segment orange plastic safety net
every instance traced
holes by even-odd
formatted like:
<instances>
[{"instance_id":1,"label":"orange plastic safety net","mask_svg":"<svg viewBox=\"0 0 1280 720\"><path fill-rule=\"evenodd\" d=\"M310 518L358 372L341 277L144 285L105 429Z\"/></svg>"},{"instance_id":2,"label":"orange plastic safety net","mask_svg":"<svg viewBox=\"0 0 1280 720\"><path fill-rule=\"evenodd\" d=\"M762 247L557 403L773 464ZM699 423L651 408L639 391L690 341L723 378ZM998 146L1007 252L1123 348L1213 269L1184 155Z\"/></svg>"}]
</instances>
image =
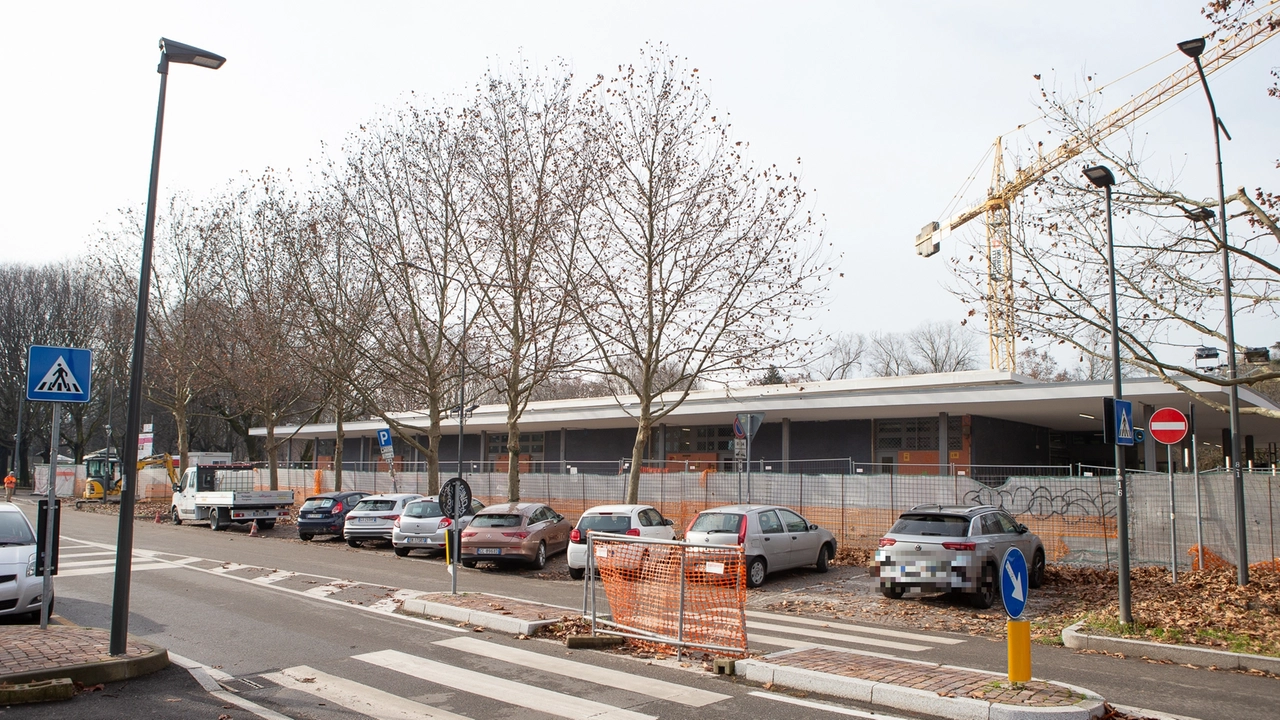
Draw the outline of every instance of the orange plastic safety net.
<instances>
[{"instance_id":1,"label":"orange plastic safety net","mask_svg":"<svg viewBox=\"0 0 1280 720\"><path fill-rule=\"evenodd\" d=\"M688 546L614 540L593 537L593 558L605 590L612 619L620 631L643 635L656 642L666 642L674 646L706 650L722 656L745 656L747 647L745 616L746 584L743 548L736 546Z\"/></svg>"}]
</instances>

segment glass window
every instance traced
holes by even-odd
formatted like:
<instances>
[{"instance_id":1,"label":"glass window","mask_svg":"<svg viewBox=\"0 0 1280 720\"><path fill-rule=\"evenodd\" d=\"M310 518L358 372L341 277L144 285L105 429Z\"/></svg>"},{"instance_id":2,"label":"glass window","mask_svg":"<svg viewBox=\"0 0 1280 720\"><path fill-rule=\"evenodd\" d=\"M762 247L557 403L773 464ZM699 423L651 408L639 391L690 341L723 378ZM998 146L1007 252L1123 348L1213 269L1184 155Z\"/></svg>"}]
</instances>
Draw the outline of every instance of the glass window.
<instances>
[{"instance_id":1,"label":"glass window","mask_svg":"<svg viewBox=\"0 0 1280 720\"><path fill-rule=\"evenodd\" d=\"M429 518L442 517L444 514L437 501L431 500L425 500L423 501L413 502L407 505L403 513L404 517L417 518Z\"/></svg>"},{"instance_id":2,"label":"glass window","mask_svg":"<svg viewBox=\"0 0 1280 720\"><path fill-rule=\"evenodd\" d=\"M765 534L778 534L784 531L782 523L778 518L774 511L768 510L759 513L758 517L761 530Z\"/></svg>"},{"instance_id":3,"label":"glass window","mask_svg":"<svg viewBox=\"0 0 1280 720\"><path fill-rule=\"evenodd\" d=\"M590 531L624 534L631 528L630 518L625 515L585 515L579 520L578 529L583 532Z\"/></svg>"},{"instance_id":4,"label":"glass window","mask_svg":"<svg viewBox=\"0 0 1280 720\"><path fill-rule=\"evenodd\" d=\"M981 521L982 533L985 535L996 535L1003 534L1004 531L1000 523L996 513L988 513L981 516Z\"/></svg>"},{"instance_id":5,"label":"glass window","mask_svg":"<svg viewBox=\"0 0 1280 720\"><path fill-rule=\"evenodd\" d=\"M390 499L378 499L376 500L361 500L353 510L357 512L364 511L374 511L381 512L390 511L396 509L398 501Z\"/></svg>"},{"instance_id":6,"label":"glass window","mask_svg":"<svg viewBox=\"0 0 1280 720\"><path fill-rule=\"evenodd\" d=\"M1003 512L996 512L994 515L1001 528L1001 532L1008 534L1016 534L1018 531L1017 524L1010 516Z\"/></svg>"},{"instance_id":7,"label":"glass window","mask_svg":"<svg viewBox=\"0 0 1280 720\"><path fill-rule=\"evenodd\" d=\"M642 527L652 527L660 524L660 517L656 511L652 509L643 509L638 514L638 519Z\"/></svg>"},{"instance_id":8,"label":"glass window","mask_svg":"<svg viewBox=\"0 0 1280 720\"><path fill-rule=\"evenodd\" d=\"M0 514L0 546L7 545L30 545L36 542L33 532L24 517L19 513L4 512ZM23 556L22 560L27 559Z\"/></svg>"},{"instance_id":9,"label":"glass window","mask_svg":"<svg viewBox=\"0 0 1280 720\"><path fill-rule=\"evenodd\" d=\"M495 514L481 514L476 516L471 523L471 527L475 528L488 527L493 527L497 528L506 527L520 527L524 518L519 514Z\"/></svg>"},{"instance_id":10,"label":"glass window","mask_svg":"<svg viewBox=\"0 0 1280 720\"><path fill-rule=\"evenodd\" d=\"M949 537L966 537L968 533L969 521L962 516L915 513L901 515L890 531L893 534Z\"/></svg>"},{"instance_id":11,"label":"glass window","mask_svg":"<svg viewBox=\"0 0 1280 720\"><path fill-rule=\"evenodd\" d=\"M808 532L808 522L796 513L787 509L778 509L778 512L786 526L787 531L793 533Z\"/></svg>"},{"instance_id":12,"label":"glass window","mask_svg":"<svg viewBox=\"0 0 1280 720\"><path fill-rule=\"evenodd\" d=\"M477 500L473 499L471 505L471 513L473 514L477 513L485 507L484 504Z\"/></svg>"},{"instance_id":13,"label":"glass window","mask_svg":"<svg viewBox=\"0 0 1280 720\"><path fill-rule=\"evenodd\" d=\"M335 503L334 498L312 498L306 500L301 508L301 511L306 511L323 510L332 507Z\"/></svg>"},{"instance_id":14,"label":"glass window","mask_svg":"<svg viewBox=\"0 0 1280 720\"><path fill-rule=\"evenodd\" d=\"M743 515L734 513L700 513L690 528L690 532L705 532L709 533L726 532L738 533Z\"/></svg>"}]
</instances>

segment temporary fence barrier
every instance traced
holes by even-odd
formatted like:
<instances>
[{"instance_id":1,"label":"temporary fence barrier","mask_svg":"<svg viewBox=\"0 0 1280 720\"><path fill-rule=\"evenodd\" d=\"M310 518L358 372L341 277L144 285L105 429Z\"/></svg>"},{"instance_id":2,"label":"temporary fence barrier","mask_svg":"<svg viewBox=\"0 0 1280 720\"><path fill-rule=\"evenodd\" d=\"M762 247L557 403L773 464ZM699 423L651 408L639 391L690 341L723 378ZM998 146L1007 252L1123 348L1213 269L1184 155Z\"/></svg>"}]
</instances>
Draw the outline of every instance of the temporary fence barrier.
<instances>
[{"instance_id":1,"label":"temporary fence barrier","mask_svg":"<svg viewBox=\"0 0 1280 720\"><path fill-rule=\"evenodd\" d=\"M677 657L686 649L698 649L745 658L747 651L745 604L746 598L745 558L742 546L708 545L604 533L589 533L587 540L587 581L584 593L584 613L591 618L592 633L620 636L676 647ZM607 619L597 609L594 575L597 569L607 597L609 612Z\"/></svg>"}]
</instances>

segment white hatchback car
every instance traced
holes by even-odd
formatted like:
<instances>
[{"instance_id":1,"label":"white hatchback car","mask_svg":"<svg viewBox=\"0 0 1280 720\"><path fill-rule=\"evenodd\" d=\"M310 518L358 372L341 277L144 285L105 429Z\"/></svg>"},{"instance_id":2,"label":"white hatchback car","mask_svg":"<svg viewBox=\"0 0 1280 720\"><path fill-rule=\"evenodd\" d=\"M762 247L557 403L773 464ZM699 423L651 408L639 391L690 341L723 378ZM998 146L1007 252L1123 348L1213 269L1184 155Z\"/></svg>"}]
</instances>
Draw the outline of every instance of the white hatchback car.
<instances>
[{"instance_id":1,"label":"white hatchback car","mask_svg":"<svg viewBox=\"0 0 1280 720\"><path fill-rule=\"evenodd\" d=\"M421 494L402 493L365 496L346 516L343 528L343 534L350 547L360 547L364 540L376 539L391 540L394 529L394 524L399 518L406 504L411 501L421 498Z\"/></svg>"},{"instance_id":2,"label":"white hatchback car","mask_svg":"<svg viewBox=\"0 0 1280 720\"><path fill-rule=\"evenodd\" d=\"M38 621L42 602L43 577L35 574L36 546L35 533L26 517L17 505L0 502L0 616L9 615L25 616L32 621ZM50 609L52 614L53 605L51 600Z\"/></svg>"},{"instance_id":3,"label":"white hatchback car","mask_svg":"<svg viewBox=\"0 0 1280 720\"><path fill-rule=\"evenodd\" d=\"M413 549L440 551L445 550L445 535L447 530L454 528L454 522L445 516L438 502L438 496L431 496L407 502L400 516L393 524L392 541L397 556L404 557ZM458 520L456 529L463 530L467 528L475 514L485 506L473 498L470 512Z\"/></svg>"},{"instance_id":4,"label":"white hatchback car","mask_svg":"<svg viewBox=\"0 0 1280 720\"><path fill-rule=\"evenodd\" d=\"M604 532L670 540L674 539L673 523L651 505L606 505L594 507L583 513L571 534L567 554L570 576L574 579L584 578L587 561L587 536L589 532Z\"/></svg>"}]
</instances>

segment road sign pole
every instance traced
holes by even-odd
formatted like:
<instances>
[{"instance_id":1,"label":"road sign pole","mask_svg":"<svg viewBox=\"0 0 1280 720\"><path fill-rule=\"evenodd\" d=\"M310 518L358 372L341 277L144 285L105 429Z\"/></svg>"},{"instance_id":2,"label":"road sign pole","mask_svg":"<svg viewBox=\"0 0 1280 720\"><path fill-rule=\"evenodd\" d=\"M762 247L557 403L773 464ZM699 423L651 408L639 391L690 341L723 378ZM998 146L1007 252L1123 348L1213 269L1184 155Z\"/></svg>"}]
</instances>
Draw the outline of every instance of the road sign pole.
<instances>
[{"instance_id":1,"label":"road sign pole","mask_svg":"<svg viewBox=\"0 0 1280 720\"><path fill-rule=\"evenodd\" d=\"M1170 517L1171 541L1171 561L1172 583L1177 584L1177 556L1176 523L1175 484L1172 457L1172 445L1166 445L1169 477Z\"/></svg>"},{"instance_id":2,"label":"road sign pole","mask_svg":"<svg viewBox=\"0 0 1280 720\"><path fill-rule=\"evenodd\" d=\"M60 425L61 403L55 401L52 405L53 415L50 448L49 479L47 488L46 533L44 545L41 617L40 629L46 630L48 626L52 593L52 572L55 525L55 511L58 451L60 445Z\"/></svg>"}]
</instances>

